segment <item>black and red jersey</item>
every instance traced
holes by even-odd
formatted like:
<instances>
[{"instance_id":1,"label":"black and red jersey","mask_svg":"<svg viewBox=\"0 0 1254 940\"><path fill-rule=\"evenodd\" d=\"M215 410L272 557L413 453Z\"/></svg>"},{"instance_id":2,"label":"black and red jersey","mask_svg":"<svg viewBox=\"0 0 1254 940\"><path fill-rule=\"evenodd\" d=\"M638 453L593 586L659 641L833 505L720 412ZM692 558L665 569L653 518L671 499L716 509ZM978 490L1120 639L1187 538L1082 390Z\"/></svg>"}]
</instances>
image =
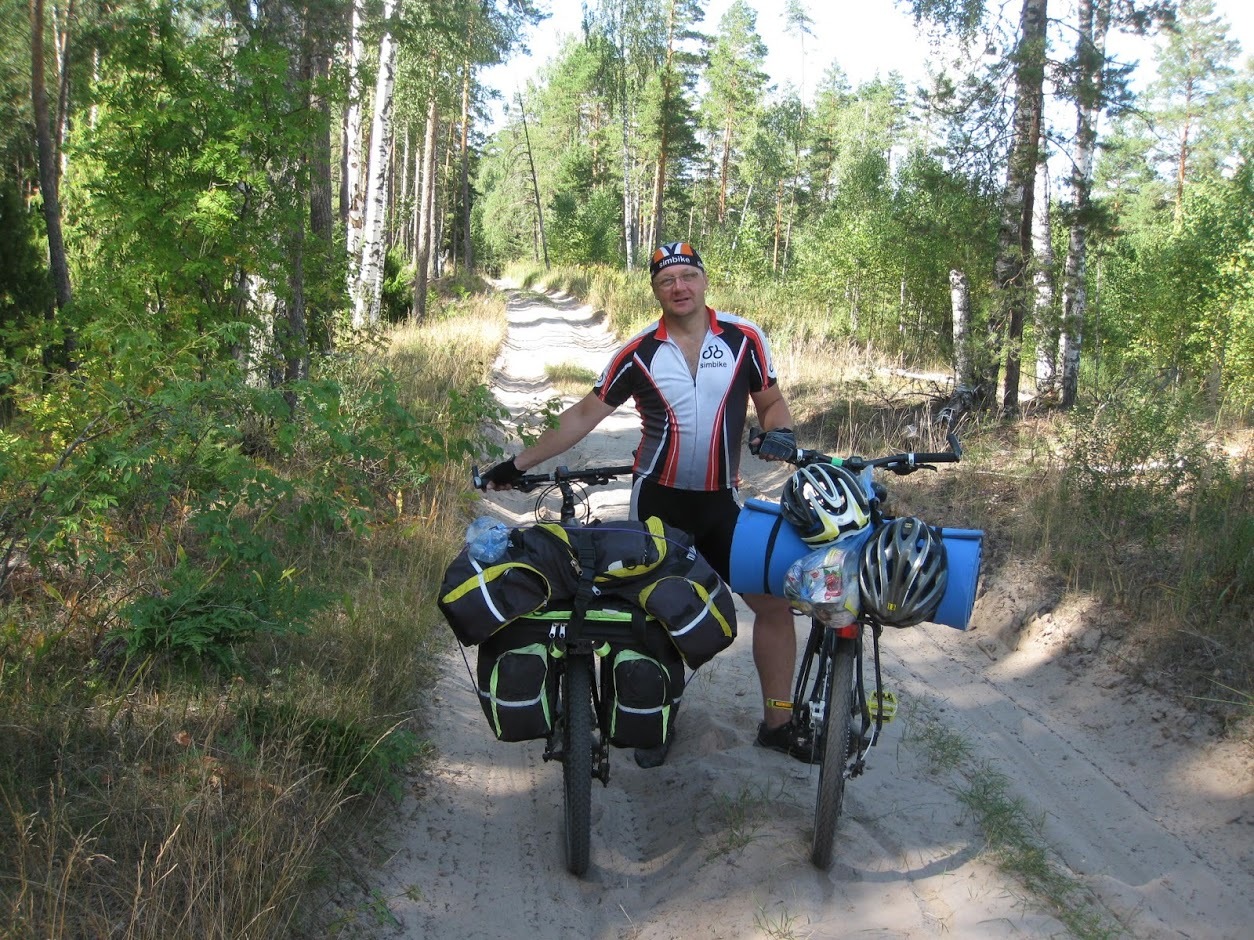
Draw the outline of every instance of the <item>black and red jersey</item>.
<instances>
[{"instance_id":1,"label":"black and red jersey","mask_svg":"<svg viewBox=\"0 0 1254 940\"><path fill-rule=\"evenodd\" d=\"M617 407L633 397L642 421L642 440L635 459L636 473L667 487L707 491L734 488L738 483L738 467L749 396L772 386L777 382L768 344L760 328L749 320L707 307L709 320L695 379L678 344L669 338L662 320L631 338L615 354L592 390L604 403Z\"/></svg>"}]
</instances>

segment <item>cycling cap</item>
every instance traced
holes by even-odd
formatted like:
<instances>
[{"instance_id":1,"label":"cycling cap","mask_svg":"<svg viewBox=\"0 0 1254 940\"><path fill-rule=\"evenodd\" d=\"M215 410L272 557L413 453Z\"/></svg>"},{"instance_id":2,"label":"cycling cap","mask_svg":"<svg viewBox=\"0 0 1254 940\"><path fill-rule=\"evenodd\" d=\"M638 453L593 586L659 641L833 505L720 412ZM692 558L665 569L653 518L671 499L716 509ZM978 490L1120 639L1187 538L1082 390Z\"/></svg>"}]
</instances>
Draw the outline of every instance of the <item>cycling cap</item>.
<instances>
[{"instance_id":1,"label":"cycling cap","mask_svg":"<svg viewBox=\"0 0 1254 940\"><path fill-rule=\"evenodd\" d=\"M664 268L676 265L690 265L704 271L703 263L697 251L689 244L685 242L673 242L658 247L652 255L650 263L650 274L651 278Z\"/></svg>"},{"instance_id":2,"label":"cycling cap","mask_svg":"<svg viewBox=\"0 0 1254 940\"><path fill-rule=\"evenodd\" d=\"M914 516L896 519L880 528L864 545L860 571L860 591L863 610L886 626L907 627L931 620L935 615L947 586L947 552L940 534Z\"/></svg>"},{"instance_id":3,"label":"cycling cap","mask_svg":"<svg viewBox=\"0 0 1254 940\"><path fill-rule=\"evenodd\" d=\"M828 464L817 464L798 469L785 484L781 499L781 514L795 529L803 541L811 545L821 545L832 541L843 535L861 530L869 522L868 501L859 479L846 468Z\"/></svg>"}]
</instances>

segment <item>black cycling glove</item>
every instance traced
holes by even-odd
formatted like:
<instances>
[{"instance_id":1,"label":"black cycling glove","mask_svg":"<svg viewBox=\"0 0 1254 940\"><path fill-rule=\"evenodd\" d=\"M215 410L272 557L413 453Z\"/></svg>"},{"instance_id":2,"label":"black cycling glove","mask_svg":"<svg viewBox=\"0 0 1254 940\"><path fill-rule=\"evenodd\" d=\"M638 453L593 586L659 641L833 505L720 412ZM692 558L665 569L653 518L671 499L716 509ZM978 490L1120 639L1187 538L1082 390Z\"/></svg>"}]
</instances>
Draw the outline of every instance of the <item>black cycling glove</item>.
<instances>
[{"instance_id":1,"label":"black cycling glove","mask_svg":"<svg viewBox=\"0 0 1254 940\"><path fill-rule=\"evenodd\" d=\"M797 450L795 435L790 428L776 428L765 433L761 438L757 452L759 457L771 459L788 460L795 458Z\"/></svg>"},{"instance_id":2,"label":"black cycling glove","mask_svg":"<svg viewBox=\"0 0 1254 940\"><path fill-rule=\"evenodd\" d=\"M482 474L480 478L481 486L485 488L490 484L500 488L509 488L525 474L516 466L514 456L501 462L490 468Z\"/></svg>"}]
</instances>

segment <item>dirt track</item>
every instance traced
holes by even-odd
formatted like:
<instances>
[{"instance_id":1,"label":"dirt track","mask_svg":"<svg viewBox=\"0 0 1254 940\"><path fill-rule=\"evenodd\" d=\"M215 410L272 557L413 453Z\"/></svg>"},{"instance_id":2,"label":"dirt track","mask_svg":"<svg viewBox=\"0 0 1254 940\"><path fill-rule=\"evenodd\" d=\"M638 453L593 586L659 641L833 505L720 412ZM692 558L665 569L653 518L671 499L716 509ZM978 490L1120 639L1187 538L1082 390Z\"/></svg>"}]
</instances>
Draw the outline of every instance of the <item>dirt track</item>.
<instances>
[{"instance_id":1,"label":"dirt track","mask_svg":"<svg viewBox=\"0 0 1254 940\"><path fill-rule=\"evenodd\" d=\"M560 766L541 761L542 743L498 744L483 720L463 656L451 638L426 729L439 755L415 782L387 861L365 879L389 911L359 918L360 935L419 937L651 938L864 937L1067 937L1067 930L983 858L983 837L955 795L955 777L930 773L916 737L929 719L968 742L974 763L999 774L1039 820L1054 856L1085 888L1097 911L1132 937L1249 938L1254 922L1254 802L1249 751L1213 745L1173 707L1101 666L1102 624L1079 605L1024 619L1041 604L1030 577L1013 568L987 577L970 632L935 625L887 634L884 645L886 678L904 704L905 716L887 727L867 774L849 785L831 873L816 871L807 860L816 775L806 766L750 745L760 710L745 615L736 644L698 672L689 684L680 736L663 768L641 771L626 751L614 751L609 787L594 786L593 860L586 880L575 879L563 868ZM500 398L511 408L531 407L550 394L543 382L544 362L578 362L598 372L615 344L590 312L569 298L511 294L509 338L498 365ZM626 462L636 441L636 414L623 408L560 462ZM488 507L513 523L529 522L529 498L497 493ZM597 495L600 516L622 514L627 495L621 486ZM781 477L750 477L746 495L776 495ZM766 466L746 458L748 474Z\"/></svg>"}]
</instances>

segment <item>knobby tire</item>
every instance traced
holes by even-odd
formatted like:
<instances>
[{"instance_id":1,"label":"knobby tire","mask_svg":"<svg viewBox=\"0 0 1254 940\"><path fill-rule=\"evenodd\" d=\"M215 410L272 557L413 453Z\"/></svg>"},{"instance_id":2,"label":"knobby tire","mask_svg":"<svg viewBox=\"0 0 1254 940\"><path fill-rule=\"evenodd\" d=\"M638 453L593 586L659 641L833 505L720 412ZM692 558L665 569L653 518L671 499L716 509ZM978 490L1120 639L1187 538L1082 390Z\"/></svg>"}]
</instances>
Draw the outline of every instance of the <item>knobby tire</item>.
<instances>
[{"instance_id":1,"label":"knobby tire","mask_svg":"<svg viewBox=\"0 0 1254 940\"><path fill-rule=\"evenodd\" d=\"M831 867L837 821L842 809L849 744L852 728L856 643L843 639L831 647L831 659L825 671L827 679L823 695L825 720L814 824L811 860L815 866L825 871Z\"/></svg>"},{"instance_id":2,"label":"knobby tire","mask_svg":"<svg viewBox=\"0 0 1254 940\"><path fill-rule=\"evenodd\" d=\"M565 665L563 698L565 729L563 737L563 763L566 860L568 872L581 877L588 869L590 858L591 793L592 774L593 708L591 691L592 671L592 656L570 655Z\"/></svg>"}]
</instances>

